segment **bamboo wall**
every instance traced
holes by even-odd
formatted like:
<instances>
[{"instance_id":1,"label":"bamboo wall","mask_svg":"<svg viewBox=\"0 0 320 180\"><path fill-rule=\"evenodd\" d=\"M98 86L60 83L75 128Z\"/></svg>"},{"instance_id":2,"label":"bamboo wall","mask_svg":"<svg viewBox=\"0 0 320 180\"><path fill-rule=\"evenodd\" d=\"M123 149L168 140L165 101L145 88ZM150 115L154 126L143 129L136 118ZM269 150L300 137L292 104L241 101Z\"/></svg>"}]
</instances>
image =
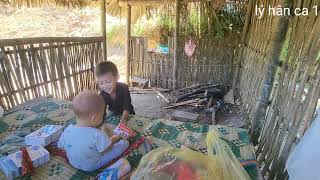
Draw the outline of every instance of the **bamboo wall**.
<instances>
[{"instance_id":1,"label":"bamboo wall","mask_svg":"<svg viewBox=\"0 0 320 180\"><path fill-rule=\"evenodd\" d=\"M240 44L240 33L238 33L243 25L243 18L247 1L214 1L202 1L184 4L181 5L181 16L179 22L179 37L178 41L179 47L177 47L178 51L178 59L179 65L177 82L179 87L184 87L192 84L209 82L222 84L229 87L232 83L232 79L234 67L233 65L236 58L239 42ZM185 43L191 39L197 45L194 54L191 58L187 57L184 49Z\"/></svg>"},{"instance_id":2,"label":"bamboo wall","mask_svg":"<svg viewBox=\"0 0 320 180\"><path fill-rule=\"evenodd\" d=\"M289 51L287 56L283 63L285 64L280 67L277 76L277 84L274 88L274 93L271 99L272 102L266 115L266 119L259 142L259 148L256 155L259 155L259 162L264 162L263 174L268 173L270 179L274 178L281 179L286 178L285 165L286 161L292 149L302 136L309 126L313 119L320 93L320 82L319 57L316 59L320 51L320 35L318 31L320 28L320 18L292 18L292 24L296 24L289 37ZM277 143L270 143L272 142L279 142Z\"/></svg>"},{"instance_id":3,"label":"bamboo wall","mask_svg":"<svg viewBox=\"0 0 320 180\"><path fill-rule=\"evenodd\" d=\"M40 96L51 95L57 98L70 99L79 92L84 89L94 88L95 85L93 77L93 72L94 64L102 60L102 52L101 47L102 37L74 38L58 38L30 38L20 39L0 40L0 105L7 109L23 102Z\"/></svg>"},{"instance_id":4,"label":"bamboo wall","mask_svg":"<svg viewBox=\"0 0 320 180\"><path fill-rule=\"evenodd\" d=\"M179 52L182 64L179 69L178 82L178 87L184 87L189 86L193 84L200 83L205 83L209 82L221 84L227 86L227 87L231 85L233 72L233 68L234 61L236 57L236 53L237 47L239 43L239 35L235 33L226 35L223 39L214 39L216 38L208 39L205 37L201 38L198 42L194 55L190 59L185 53L183 48ZM183 45L180 47L184 47L184 42L189 40L186 38L181 40Z\"/></svg>"},{"instance_id":5,"label":"bamboo wall","mask_svg":"<svg viewBox=\"0 0 320 180\"><path fill-rule=\"evenodd\" d=\"M180 88L194 84L208 82L217 83L228 86L231 86L232 77L234 68L234 60L236 59L237 51L240 40L240 32L243 22L243 17L245 10L245 6L247 1L243 1L215 2L206 2L202 1L198 2L184 3L181 4L181 15L179 19L179 25L177 55L178 62L177 75L177 82L178 88ZM174 57L173 48L174 41L170 37L168 43L170 51L168 55L157 53L147 52L147 38L132 37L130 43L131 54L130 60L131 76L139 76L150 80L152 86L159 86L165 88L173 88L173 75ZM185 43L191 39L196 45L195 51L192 57L188 57L185 52ZM174 17L175 12L171 12L175 9L170 6L167 9L167 21ZM226 26L231 29L226 30ZM170 28L168 31L170 36Z\"/></svg>"},{"instance_id":6,"label":"bamboo wall","mask_svg":"<svg viewBox=\"0 0 320 180\"><path fill-rule=\"evenodd\" d=\"M168 57L172 56L172 48L169 48L171 53L167 54L156 52L148 51L147 44L147 38L139 37L131 37L130 44L130 58L131 56L130 63L130 73L131 77L137 76L142 78L149 79L151 86L154 86L166 88L172 88L172 83L173 61Z\"/></svg>"},{"instance_id":7,"label":"bamboo wall","mask_svg":"<svg viewBox=\"0 0 320 180\"><path fill-rule=\"evenodd\" d=\"M262 89L262 86L267 66L267 55L272 45L271 44L272 30L275 25L273 16L264 16L260 19L256 16L252 14L251 19L252 24L248 33L248 39L243 50L244 51L243 56L241 67L241 74L238 86L243 105L242 104L243 111L247 112L247 119L248 121L252 120L255 112L255 107L259 100ZM267 7L269 6L273 7L274 3L270 1L266 1L262 2L257 2L255 5ZM254 9L251 10L254 11Z\"/></svg>"},{"instance_id":8,"label":"bamboo wall","mask_svg":"<svg viewBox=\"0 0 320 180\"><path fill-rule=\"evenodd\" d=\"M292 149L299 141L313 120L315 111L320 94L320 35L318 31L320 28L320 18L312 13L308 16L291 16L289 19L289 28L287 32L286 40L281 55L277 58L280 60L277 66L277 71L273 75L275 79L269 100L267 109L264 113L265 119L260 122L261 128L256 154L261 165L262 169L262 175L267 179L287 179L288 175L285 169L285 164ZM257 112L256 105L261 97L263 85L263 79L266 73L270 73L267 65L266 58L271 50L272 40L273 34L279 32L280 27L276 27L275 18L267 16L259 20L256 16L252 16L249 36L242 61L242 65L240 81L238 85L243 103L243 108L247 114L249 123L253 121L253 114ZM314 5L320 5L318 1L313 0L303 1L292 1L292 8L305 7L311 12ZM265 1L255 3L259 6L262 4L267 5Z\"/></svg>"},{"instance_id":9,"label":"bamboo wall","mask_svg":"<svg viewBox=\"0 0 320 180\"><path fill-rule=\"evenodd\" d=\"M178 79L179 87L183 87L197 83L211 82L218 83L228 86L230 86L233 70L233 61L235 57L235 53L234 47L227 42L219 41L212 41L208 43L204 43L197 48L193 57L190 58L186 56L184 52L181 54L183 61L180 71L180 75ZM157 52L147 51L147 39L142 37L132 37L130 47L131 45L130 65L131 77L138 76L150 80L152 86L167 88L172 88L173 86L172 82L173 72L173 63L172 54L173 48L169 48L171 53L167 54Z\"/></svg>"},{"instance_id":10,"label":"bamboo wall","mask_svg":"<svg viewBox=\"0 0 320 180\"><path fill-rule=\"evenodd\" d=\"M233 64L236 54L235 45L238 41L239 35L233 35L223 40L219 39L204 41L200 44L198 44L194 54L191 58L187 57L183 50L180 54L183 63L180 65L178 81L179 87L183 87L198 83L212 82L230 86L232 80ZM138 76L150 80L152 86L155 86L165 88L172 88L173 86L172 82L173 72L173 54L172 39L169 43L169 54L167 54L156 52L148 51L147 46L147 39L142 37L131 37L130 46L130 65L131 77Z\"/></svg>"}]
</instances>

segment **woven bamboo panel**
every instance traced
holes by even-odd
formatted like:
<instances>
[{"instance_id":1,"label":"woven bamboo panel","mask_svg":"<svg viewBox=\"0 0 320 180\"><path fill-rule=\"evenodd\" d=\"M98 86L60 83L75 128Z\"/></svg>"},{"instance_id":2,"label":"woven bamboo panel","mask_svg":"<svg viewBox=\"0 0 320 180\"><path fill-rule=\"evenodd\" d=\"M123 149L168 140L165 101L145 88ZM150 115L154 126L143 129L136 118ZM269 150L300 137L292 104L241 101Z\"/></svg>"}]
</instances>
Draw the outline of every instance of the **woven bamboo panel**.
<instances>
[{"instance_id":1,"label":"woven bamboo panel","mask_svg":"<svg viewBox=\"0 0 320 180\"><path fill-rule=\"evenodd\" d=\"M102 54L101 46L102 38L98 37L86 38L59 38L30 38L20 39L0 40L0 105L8 109L28 100L41 96L52 95L57 98L66 99L70 99L76 94L83 89L95 88L93 73L94 64L102 60Z\"/></svg>"},{"instance_id":2,"label":"woven bamboo panel","mask_svg":"<svg viewBox=\"0 0 320 180\"><path fill-rule=\"evenodd\" d=\"M182 62L181 60L182 65L180 65L178 83L179 81L179 87L183 87L197 83L213 82L229 86L232 79L233 67L233 63L236 53L232 44L234 43L228 42L233 38L238 38L238 36L234 36L226 40L220 40L214 39L210 41L199 44L195 51L193 56L189 58L186 56L184 51L181 52ZM138 76L150 80L152 86L155 86L165 88L172 88L173 68L172 50L173 48L169 42L169 53L167 54L156 52L147 51L147 39L142 37L131 37L130 64L131 77Z\"/></svg>"},{"instance_id":3,"label":"woven bamboo panel","mask_svg":"<svg viewBox=\"0 0 320 180\"><path fill-rule=\"evenodd\" d=\"M262 168L262 175L267 179L287 179L288 175L285 169L285 164L292 149L302 136L312 122L320 94L320 72L319 68L320 40L320 35L318 31L320 28L320 18L311 14L308 16L290 16L286 39L280 55L276 70L272 77L275 79L272 89L270 99L267 110L264 114L265 119L260 122L261 128L256 153L259 162ZM273 47L272 41L272 37L280 29L282 24L277 25L276 20L273 16L265 16L259 20L256 16L251 16L251 22L252 22L249 33L249 37L244 52L242 63L240 80L238 86L243 104L243 109L247 114L247 118L249 124L255 120L253 115L257 112L256 105L263 95L264 77L269 72L267 58ZM310 13L314 5L319 5L319 1L311 0L302 2L300 1L292 1L293 9L303 7L308 8ZM275 5L270 1L265 1L254 4L259 6L263 5L266 7Z\"/></svg>"}]
</instances>

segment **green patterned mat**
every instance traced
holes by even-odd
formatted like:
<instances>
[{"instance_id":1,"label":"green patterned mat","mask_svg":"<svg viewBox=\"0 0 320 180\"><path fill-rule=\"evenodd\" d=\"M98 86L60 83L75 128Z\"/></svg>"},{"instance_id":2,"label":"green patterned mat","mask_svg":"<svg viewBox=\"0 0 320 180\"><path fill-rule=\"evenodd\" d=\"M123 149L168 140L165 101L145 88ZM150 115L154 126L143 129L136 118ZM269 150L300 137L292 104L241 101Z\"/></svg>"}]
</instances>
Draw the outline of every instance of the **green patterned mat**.
<instances>
[{"instance_id":1,"label":"green patterned mat","mask_svg":"<svg viewBox=\"0 0 320 180\"><path fill-rule=\"evenodd\" d=\"M137 132L139 136L150 136L154 147L172 146L177 147L187 146L194 150L207 154L206 142L205 140L207 131L215 128L219 133L221 138L227 142L236 156L241 161L251 159L255 159L253 147L250 143L247 130L222 126L212 126L195 124L183 122L172 121L164 119L151 119L135 115L130 117L128 126ZM62 100L46 97L27 102L8 111L3 118L0 118L0 158L18 150L22 146L24 141L23 137L27 134L47 124L52 124L67 125L76 121L70 102ZM51 160L47 163L36 169L34 176L21 179L74 179L78 180L85 179L93 179L98 171L89 173L78 170L65 163L63 159L59 157L51 156ZM126 157L132 166L136 167L142 157L145 153L144 147L140 145L140 148L135 150ZM105 123L115 126L119 123L119 117L110 116L105 119ZM245 168L248 173L253 179L257 179L257 172L255 167ZM4 179L4 175L0 172L0 179Z\"/></svg>"}]
</instances>

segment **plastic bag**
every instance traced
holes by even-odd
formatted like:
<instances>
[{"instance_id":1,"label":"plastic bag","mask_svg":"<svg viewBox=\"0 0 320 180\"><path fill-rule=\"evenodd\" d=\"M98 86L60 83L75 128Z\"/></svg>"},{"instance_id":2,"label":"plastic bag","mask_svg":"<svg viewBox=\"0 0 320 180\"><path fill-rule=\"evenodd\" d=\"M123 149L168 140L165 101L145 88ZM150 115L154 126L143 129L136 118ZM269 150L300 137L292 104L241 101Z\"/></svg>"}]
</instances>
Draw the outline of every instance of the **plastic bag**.
<instances>
[{"instance_id":1,"label":"plastic bag","mask_svg":"<svg viewBox=\"0 0 320 180\"><path fill-rule=\"evenodd\" d=\"M207 145L208 155L212 157L217 163L221 167L222 175L223 173L223 178L221 179L236 180L242 180L251 179L250 177L241 165L239 161L230 148L227 143L220 139L217 133L217 132L213 131L208 132L207 139Z\"/></svg>"},{"instance_id":2,"label":"plastic bag","mask_svg":"<svg viewBox=\"0 0 320 180\"><path fill-rule=\"evenodd\" d=\"M3 110L2 106L0 106L0 118L2 118L4 113L4 108Z\"/></svg>"},{"instance_id":3,"label":"plastic bag","mask_svg":"<svg viewBox=\"0 0 320 180\"><path fill-rule=\"evenodd\" d=\"M229 148L228 150L225 143L216 136L215 132L209 132L207 137L210 153L207 155L185 148L179 149L171 147L164 147L156 149L148 153L142 158L138 167L131 177L132 180L210 180L214 179L221 180L243 180L250 179L249 175L244 170Z\"/></svg>"}]
</instances>

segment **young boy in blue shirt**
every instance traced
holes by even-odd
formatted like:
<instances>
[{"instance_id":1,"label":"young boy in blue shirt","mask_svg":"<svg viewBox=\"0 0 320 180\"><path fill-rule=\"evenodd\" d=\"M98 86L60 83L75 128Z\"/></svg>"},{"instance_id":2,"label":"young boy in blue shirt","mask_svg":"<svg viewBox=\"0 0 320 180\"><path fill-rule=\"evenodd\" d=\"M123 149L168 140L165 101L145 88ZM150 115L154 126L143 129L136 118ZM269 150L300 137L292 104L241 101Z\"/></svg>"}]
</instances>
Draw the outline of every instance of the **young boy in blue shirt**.
<instances>
[{"instance_id":1,"label":"young boy in blue shirt","mask_svg":"<svg viewBox=\"0 0 320 180\"><path fill-rule=\"evenodd\" d=\"M120 122L124 124L128 121L128 118L129 114L135 114L135 112L131 102L131 98L128 85L118 82L119 77L118 70L115 64L109 61L103 61L98 64L95 69L95 74L97 83L101 91L100 94L103 98L105 102L106 106L108 106L109 111L115 115L121 115L121 117Z\"/></svg>"},{"instance_id":2,"label":"young boy in blue shirt","mask_svg":"<svg viewBox=\"0 0 320 180\"><path fill-rule=\"evenodd\" d=\"M93 171L102 167L123 153L129 147L129 142L123 139L119 136L113 135L105 129L103 131L98 128L103 121L103 117L105 112L105 104L103 98L93 91L85 91L78 94L73 101L73 110L77 118L77 122L75 125L71 124L66 128L59 139L58 146L66 152L68 159L71 165L76 168L85 171Z\"/></svg>"}]
</instances>

